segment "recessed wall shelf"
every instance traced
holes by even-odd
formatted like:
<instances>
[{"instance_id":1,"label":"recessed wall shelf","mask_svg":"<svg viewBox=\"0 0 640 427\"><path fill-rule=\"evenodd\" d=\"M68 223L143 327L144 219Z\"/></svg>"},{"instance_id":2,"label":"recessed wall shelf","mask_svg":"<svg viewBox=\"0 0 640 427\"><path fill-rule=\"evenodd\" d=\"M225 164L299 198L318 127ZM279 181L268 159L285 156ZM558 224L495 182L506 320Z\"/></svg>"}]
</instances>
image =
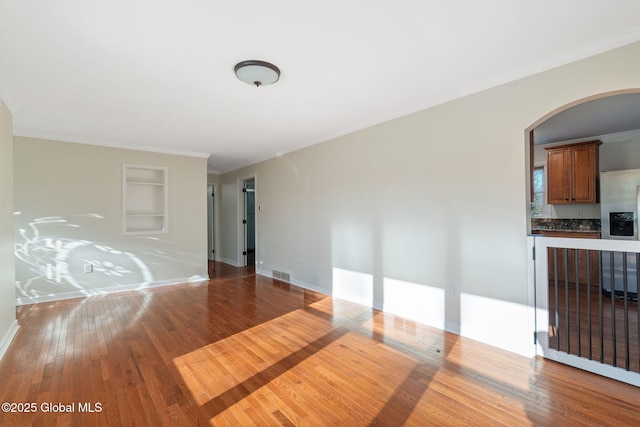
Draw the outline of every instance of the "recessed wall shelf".
<instances>
[{"instance_id":1,"label":"recessed wall shelf","mask_svg":"<svg viewBox=\"0 0 640 427\"><path fill-rule=\"evenodd\" d=\"M152 166L128 164L122 164L122 231L124 235L136 235L163 234L168 232L168 168Z\"/></svg>"}]
</instances>

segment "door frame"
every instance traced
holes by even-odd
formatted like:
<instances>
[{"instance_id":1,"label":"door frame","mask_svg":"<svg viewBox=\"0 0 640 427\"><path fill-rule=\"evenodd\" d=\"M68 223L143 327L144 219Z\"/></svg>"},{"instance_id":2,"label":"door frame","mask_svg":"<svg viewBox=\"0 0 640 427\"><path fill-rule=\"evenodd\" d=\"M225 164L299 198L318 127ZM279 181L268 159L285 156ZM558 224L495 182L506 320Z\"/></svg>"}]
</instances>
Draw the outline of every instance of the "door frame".
<instances>
[{"instance_id":1,"label":"door frame","mask_svg":"<svg viewBox=\"0 0 640 427\"><path fill-rule=\"evenodd\" d=\"M245 201L245 197L243 190L246 181L253 179L255 189L256 205L257 207L257 190L258 182L256 173L238 178L237 181L237 192L238 196L237 203L238 221L237 219L238 229L237 235L238 237L238 251L237 258L239 267L247 267L247 256L243 253L247 251L246 244L246 228L243 222L246 214ZM254 215L255 263L257 265L257 248L258 232L257 215Z\"/></svg>"},{"instance_id":2,"label":"door frame","mask_svg":"<svg viewBox=\"0 0 640 427\"><path fill-rule=\"evenodd\" d=\"M219 217L218 212L218 203L216 203L217 188L217 184L213 183L207 183L207 238L208 242L207 249L207 258L211 261L216 261L218 254L216 251L219 247L218 242L218 232L217 234Z\"/></svg>"}]
</instances>

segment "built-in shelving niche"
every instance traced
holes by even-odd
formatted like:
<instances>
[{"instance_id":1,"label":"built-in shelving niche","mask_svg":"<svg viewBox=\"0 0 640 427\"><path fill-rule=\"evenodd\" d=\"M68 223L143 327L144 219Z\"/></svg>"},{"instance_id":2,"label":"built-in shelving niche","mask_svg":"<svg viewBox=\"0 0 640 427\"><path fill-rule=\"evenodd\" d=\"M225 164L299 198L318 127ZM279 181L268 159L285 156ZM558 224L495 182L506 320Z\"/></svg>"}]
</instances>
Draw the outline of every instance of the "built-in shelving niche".
<instances>
[{"instance_id":1,"label":"built-in shelving niche","mask_svg":"<svg viewBox=\"0 0 640 427\"><path fill-rule=\"evenodd\" d=\"M134 235L163 234L168 232L168 168L152 166L128 164L122 164L122 230L124 235Z\"/></svg>"}]
</instances>

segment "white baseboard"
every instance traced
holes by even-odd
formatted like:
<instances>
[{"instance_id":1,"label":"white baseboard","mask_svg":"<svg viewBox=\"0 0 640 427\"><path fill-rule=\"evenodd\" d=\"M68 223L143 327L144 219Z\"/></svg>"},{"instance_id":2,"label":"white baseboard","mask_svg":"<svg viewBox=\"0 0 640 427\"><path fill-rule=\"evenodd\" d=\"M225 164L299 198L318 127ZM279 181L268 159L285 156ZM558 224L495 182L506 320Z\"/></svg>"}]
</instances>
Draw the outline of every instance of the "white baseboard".
<instances>
[{"instance_id":1,"label":"white baseboard","mask_svg":"<svg viewBox=\"0 0 640 427\"><path fill-rule=\"evenodd\" d=\"M461 335L461 328L459 324L451 322L446 321L445 324L445 331L458 335Z\"/></svg>"},{"instance_id":2,"label":"white baseboard","mask_svg":"<svg viewBox=\"0 0 640 427\"><path fill-rule=\"evenodd\" d=\"M331 290L327 288L316 286L300 280L292 279L289 283L302 288L317 292L322 293L326 295L331 295ZM264 271L257 271L256 274L269 278L273 278L272 274L268 274Z\"/></svg>"},{"instance_id":3,"label":"white baseboard","mask_svg":"<svg viewBox=\"0 0 640 427\"><path fill-rule=\"evenodd\" d=\"M19 328L19 323L15 319L5 334L0 341L0 361L3 358L9 346L16 334Z\"/></svg>"},{"instance_id":4,"label":"white baseboard","mask_svg":"<svg viewBox=\"0 0 640 427\"><path fill-rule=\"evenodd\" d=\"M317 292L322 293L326 295L331 295L331 290L327 288L322 287L313 285L296 279L292 279L290 283L297 286L310 290Z\"/></svg>"},{"instance_id":5,"label":"white baseboard","mask_svg":"<svg viewBox=\"0 0 640 427\"><path fill-rule=\"evenodd\" d=\"M171 279L167 280L141 283L114 287L95 289L87 289L55 294L22 297L16 298L16 305L22 305L62 300L77 298L83 298L95 295L99 295L127 291L144 289L165 286L188 283L195 284L204 283L209 281L209 276L191 276L193 277Z\"/></svg>"},{"instance_id":6,"label":"white baseboard","mask_svg":"<svg viewBox=\"0 0 640 427\"><path fill-rule=\"evenodd\" d=\"M508 345L487 341L485 337L473 335L468 332L464 334L461 324L449 321L445 321L439 326L437 326L415 320L419 323L431 326L453 334L466 337L513 353L522 355L526 357L531 357L535 356L535 349L533 345L528 346L524 345L517 347L517 341ZM291 279L290 283L299 287L322 293L333 297L331 289L321 287L295 279ZM374 301L368 304L363 304L360 302L351 301L355 303L385 312L383 303L379 301ZM256 273L264 277L273 278L271 272L259 271ZM391 314L395 314L402 318L409 319L400 313L388 312Z\"/></svg>"},{"instance_id":7,"label":"white baseboard","mask_svg":"<svg viewBox=\"0 0 640 427\"><path fill-rule=\"evenodd\" d=\"M235 260L233 260L225 258L219 258L219 261L230 265L236 267L243 267L243 265L241 265Z\"/></svg>"}]
</instances>

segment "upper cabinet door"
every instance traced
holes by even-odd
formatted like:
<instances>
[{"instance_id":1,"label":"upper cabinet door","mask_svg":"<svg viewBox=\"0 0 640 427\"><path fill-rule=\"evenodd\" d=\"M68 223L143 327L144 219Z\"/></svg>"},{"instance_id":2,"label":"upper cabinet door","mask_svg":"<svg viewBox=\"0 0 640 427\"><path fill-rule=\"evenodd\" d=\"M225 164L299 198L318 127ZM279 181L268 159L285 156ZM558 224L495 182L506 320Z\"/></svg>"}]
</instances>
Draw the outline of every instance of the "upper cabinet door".
<instances>
[{"instance_id":1,"label":"upper cabinet door","mask_svg":"<svg viewBox=\"0 0 640 427\"><path fill-rule=\"evenodd\" d=\"M571 181L572 203L597 203L597 189L596 189L598 170L598 146L591 143L591 145L576 146L571 149L571 161L572 165L571 174Z\"/></svg>"},{"instance_id":2,"label":"upper cabinet door","mask_svg":"<svg viewBox=\"0 0 640 427\"><path fill-rule=\"evenodd\" d=\"M598 160L598 148L601 143L600 141L591 141L582 143L572 144L547 148L548 204L583 204L598 203L598 190L597 186L599 169Z\"/></svg>"},{"instance_id":3,"label":"upper cabinet door","mask_svg":"<svg viewBox=\"0 0 640 427\"><path fill-rule=\"evenodd\" d=\"M570 158L568 148L559 148L557 149L549 150L547 154L547 184L548 204L565 204L570 203L570 188L569 173L570 167L569 162Z\"/></svg>"}]
</instances>

